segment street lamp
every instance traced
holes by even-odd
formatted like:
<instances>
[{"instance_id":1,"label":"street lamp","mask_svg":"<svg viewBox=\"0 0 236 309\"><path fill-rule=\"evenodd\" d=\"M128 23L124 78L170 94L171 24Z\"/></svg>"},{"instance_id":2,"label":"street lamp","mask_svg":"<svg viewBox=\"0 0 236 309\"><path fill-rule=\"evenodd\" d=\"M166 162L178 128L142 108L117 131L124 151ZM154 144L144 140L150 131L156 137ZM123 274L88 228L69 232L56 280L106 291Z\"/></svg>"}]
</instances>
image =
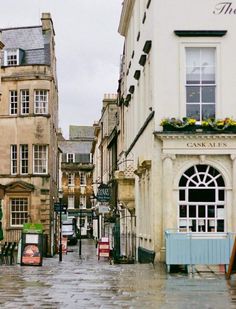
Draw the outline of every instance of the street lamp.
<instances>
[{"instance_id":1,"label":"street lamp","mask_svg":"<svg viewBox=\"0 0 236 309\"><path fill-rule=\"evenodd\" d=\"M79 240L79 255L81 258L82 244L81 237L82 237L81 233L82 225L82 208L83 204L80 204L80 208L79 213L80 214L79 217L79 222L80 230L79 237L80 235Z\"/></svg>"},{"instance_id":2,"label":"street lamp","mask_svg":"<svg viewBox=\"0 0 236 309\"><path fill-rule=\"evenodd\" d=\"M60 210L59 215L60 213L60 227L59 242L59 262L63 261L62 260L62 208L63 204L62 206L63 191L59 190L58 193L59 200Z\"/></svg>"},{"instance_id":3,"label":"street lamp","mask_svg":"<svg viewBox=\"0 0 236 309\"><path fill-rule=\"evenodd\" d=\"M1 199L0 202L0 241L3 240L3 235L2 224L2 220L3 214L1 206Z\"/></svg>"}]
</instances>

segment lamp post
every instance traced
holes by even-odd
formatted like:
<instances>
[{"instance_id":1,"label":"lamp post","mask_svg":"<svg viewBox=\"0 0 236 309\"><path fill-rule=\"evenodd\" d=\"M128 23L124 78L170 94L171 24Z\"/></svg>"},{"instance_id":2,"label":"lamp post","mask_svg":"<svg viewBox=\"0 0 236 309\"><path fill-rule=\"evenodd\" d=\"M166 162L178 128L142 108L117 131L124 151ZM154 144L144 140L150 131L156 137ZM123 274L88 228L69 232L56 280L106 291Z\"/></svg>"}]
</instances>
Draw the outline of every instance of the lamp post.
<instances>
[{"instance_id":1,"label":"lamp post","mask_svg":"<svg viewBox=\"0 0 236 309\"><path fill-rule=\"evenodd\" d=\"M62 205L63 207L62 203L63 193L61 190L58 193L59 198L60 210L59 212L60 216L60 223L59 221L60 226L59 241L59 262L63 261L62 260Z\"/></svg>"},{"instance_id":2,"label":"lamp post","mask_svg":"<svg viewBox=\"0 0 236 309\"><path fill-rule=\"evenodd\" d=\"M83 204L80 204L79 219L80 232L79 237L80 235L79 240L79 255L81 258L82 244L81 237L82 237L81 233L82 225L82 208Z\"/></svg>"},{"instance_id":3,"label":"lamp post","mask_svg":"<svg viewBox=\"0 0 236 309\"><path fill-rule=\"evenodd\" d=\"M0 202L0 241L3 240L3 235L2 224L2 220L1 222L3 215L3 214L1 206L1 199Z\"/></svg>"}]
</instances>

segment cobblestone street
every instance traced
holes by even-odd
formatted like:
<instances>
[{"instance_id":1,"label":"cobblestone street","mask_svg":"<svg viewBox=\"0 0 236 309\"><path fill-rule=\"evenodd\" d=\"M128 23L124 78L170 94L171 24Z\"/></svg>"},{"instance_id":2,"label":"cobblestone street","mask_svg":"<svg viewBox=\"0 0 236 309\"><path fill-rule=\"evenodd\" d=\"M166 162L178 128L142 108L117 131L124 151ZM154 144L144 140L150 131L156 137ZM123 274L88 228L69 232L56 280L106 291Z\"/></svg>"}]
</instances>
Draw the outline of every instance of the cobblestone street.
<instances>
[{"instance_id":1,"label":"cobblestone street","mask_svg":"<svg viewBox=\"0 0 236 309\"><path fill-rule=\"evenodd\" d=\"M44 258L42 267L36 267L15 265L11 266L1 265L0 288L0 308L83 308L154 308L176 309L199 308L236 308L236 274L227 282L219 267L211 268L199 268L195 274L175 273L167 274L162 265L141 264L121 265L110 265L106 259L97 260L95 246L93 240L82 240L82 259L79 258L77 246L69 248L73 251L63 256L63 261L59 264L57 256L50 258Z\"/></svg>"}]
</instances>

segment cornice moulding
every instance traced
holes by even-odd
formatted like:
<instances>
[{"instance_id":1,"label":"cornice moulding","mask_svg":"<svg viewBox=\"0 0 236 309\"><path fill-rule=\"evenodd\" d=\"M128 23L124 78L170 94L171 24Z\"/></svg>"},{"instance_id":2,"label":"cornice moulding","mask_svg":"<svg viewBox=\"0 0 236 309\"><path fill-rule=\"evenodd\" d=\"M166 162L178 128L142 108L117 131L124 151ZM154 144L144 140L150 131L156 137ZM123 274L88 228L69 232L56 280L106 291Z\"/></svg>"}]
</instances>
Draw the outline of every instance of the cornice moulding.
<instances>
[{"instance_id":1,"label":"cornice moulding","mask_svg":"<svg viewBox=\"0 0 236 309\"><path fill-rule=\"evenodd\" d=\"M154 134L158 139L163 141L166 140L187 140L202 139L206 140L211 139L218 139L222 140L231 139L236 139L236 134L168 134L160 132L154 132Z\"/></svg>"},{"instance_id":2,"label":"cornice moulding","mask_svg":"<svg viewBox=\"0 0 236 309\"><path fill-rule=\"evenodd\" d=\"M123 4L123 8L122 8L120 20L119 24L118 31L122 36L125 36L127 32L128 27L132 12L135 1L136 0L124 0Z\"/></svg>"}]
</instances>

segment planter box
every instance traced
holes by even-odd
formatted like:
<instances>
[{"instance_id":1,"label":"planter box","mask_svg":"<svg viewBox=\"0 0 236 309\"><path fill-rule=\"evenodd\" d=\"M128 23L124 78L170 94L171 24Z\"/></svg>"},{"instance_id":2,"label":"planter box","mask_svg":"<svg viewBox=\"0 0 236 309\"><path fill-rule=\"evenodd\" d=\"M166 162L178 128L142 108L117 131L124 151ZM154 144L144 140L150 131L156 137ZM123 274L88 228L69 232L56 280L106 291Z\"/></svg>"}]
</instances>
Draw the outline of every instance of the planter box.
<instances>
[{"instance_id":1,"label":"planter box","mask_svg":"<svg viewBox=\"0 0 236 309\"><path fill-rule=\"evenodd\" d=\"M170 124L166 125L163 126L163 131L166 132L194 132L200 127L198 126L193 125L189 125L182 127L177 127Z\"/></svg>"},{"instance_id":2,"label":"planter box","mask_svg":"<svg viewBox=\"0 0 236 309\"><path fill-rule=\"evenodd\" d=\"M230 126L226 128L216 128L209 126L202 126L203 132L212 132L221 134L228 133L236 133L236 126Z\"/></svg>"},{"instance_id":3,"label":"planter box","mask_svg":"<svg viewBox=\"0 0 236 309\"><path fill-rule=\"evenodd\" d=\"M193 125L189 125L182 127L177 127L170 124L166 125L163 125L163 132L196 132L201 131L207 133L209 132L217 134L231 133L236 134L236 126L230 126L224 129L216 128L209 126Z\"/></svg>"}]
</instances>

